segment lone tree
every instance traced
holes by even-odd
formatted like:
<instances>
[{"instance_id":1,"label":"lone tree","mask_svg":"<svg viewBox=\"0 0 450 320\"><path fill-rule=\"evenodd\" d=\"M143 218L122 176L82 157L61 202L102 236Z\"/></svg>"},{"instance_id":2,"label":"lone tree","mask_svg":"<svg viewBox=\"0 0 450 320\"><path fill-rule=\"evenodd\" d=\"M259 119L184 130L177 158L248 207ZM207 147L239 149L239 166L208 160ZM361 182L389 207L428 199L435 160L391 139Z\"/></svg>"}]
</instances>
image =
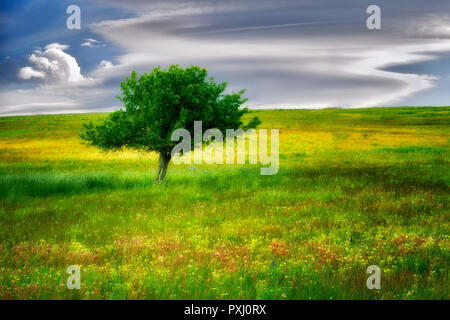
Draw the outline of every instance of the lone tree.
<instances>
[{"instance_id":1,"label":"lone tree","mask_svg":"<svg viewBox=\"0 0 450 320\"><path fill-rule=\"evenodd\" d=\"M171 151L177 142L171 141L171 135L174 130L181 128L188 130L193 137L194 129L194 121L202 121L203 132L209 128L217 128L223 132L227 129L237 129L241 127L245 130L255 127L261 123L256 116L244 127L241 118L249 109L240 107L248 100L243 97L245 89L237 93L225 94L227 82L215 83L214 78L209 77L206 69L194 66L185 69L173 64L168 70L162 70L159 66L150 73L139 76L135 70L121 84L122 95L116 97L124 103L124 108L111 113L108 119L101 124L95 126L92 122L84 125L84 130L79 136L89 144L105 150L120 150L124 147L148 152L153 151L159 153L159 169L156 179L157 183L162 182L165 178L168 165L171 159Z\"/></svg>"}]
</instances>

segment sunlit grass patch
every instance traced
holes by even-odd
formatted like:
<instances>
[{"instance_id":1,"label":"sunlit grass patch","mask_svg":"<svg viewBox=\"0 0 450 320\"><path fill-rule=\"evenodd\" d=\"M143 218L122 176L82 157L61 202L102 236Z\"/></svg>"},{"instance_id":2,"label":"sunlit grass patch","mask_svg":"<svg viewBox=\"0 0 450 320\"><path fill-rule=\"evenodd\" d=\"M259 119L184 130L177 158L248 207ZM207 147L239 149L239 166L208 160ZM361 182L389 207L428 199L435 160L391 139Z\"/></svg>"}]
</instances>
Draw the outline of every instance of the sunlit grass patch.
<instances>
[{"instance_id":1,"label":"sunlit grass patch","mask_svg":"<svg viewBox=\"0 0 450 320\"><path fill-rule=\"evenodd\" d=\"M276 176L260 176L260 165L170 165L166 183L154 185L158 156L127 151L105 153L83 145L78 137L82 122L100 122L106 114L65 115L0 118L0 297L18 299L448 299L448 271L450 252L449 175L450 108L398 108L252 111L247 117L257 116L263 121L261 128L280 128L280 170ZM374 263L382 270L382 290L373 292L366 288L366 267ZM67 290L65 269L71 264L80 265L82 284L81 290Z\"/></svg>"}]
</instances>

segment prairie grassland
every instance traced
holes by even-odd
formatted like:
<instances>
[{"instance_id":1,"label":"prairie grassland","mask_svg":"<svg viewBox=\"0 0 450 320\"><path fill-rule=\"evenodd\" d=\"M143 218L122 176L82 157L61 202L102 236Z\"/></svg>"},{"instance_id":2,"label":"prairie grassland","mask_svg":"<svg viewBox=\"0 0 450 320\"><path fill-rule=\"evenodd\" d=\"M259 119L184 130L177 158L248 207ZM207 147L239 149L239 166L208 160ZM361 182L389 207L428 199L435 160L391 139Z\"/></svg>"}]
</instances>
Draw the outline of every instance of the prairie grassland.
<instances>
[{"instance_id":1,"label":"prairie grassland","mask_svg":"<svg viewBox=\"0 0 450 320\"><path fill-rule=\"evenodd\" d=\"M82 145L78 136L83 122L103 120L107 114L56 115L0 118L0 298L7 299L448 299L449 235L449 195L450 108L398 108L255 111L247 116L259 116L262 122L261 128L280 128L280 170L276 176L261 176L256 165L170 165L166 182L160 186L153 183L157 168L157 155L129 151L106 153ZM381 290L368 290L366 269L370 264L381 267ZM81 266L81 290L68 290L66 268L70 265Z\"/></svg>"}]
</instances>

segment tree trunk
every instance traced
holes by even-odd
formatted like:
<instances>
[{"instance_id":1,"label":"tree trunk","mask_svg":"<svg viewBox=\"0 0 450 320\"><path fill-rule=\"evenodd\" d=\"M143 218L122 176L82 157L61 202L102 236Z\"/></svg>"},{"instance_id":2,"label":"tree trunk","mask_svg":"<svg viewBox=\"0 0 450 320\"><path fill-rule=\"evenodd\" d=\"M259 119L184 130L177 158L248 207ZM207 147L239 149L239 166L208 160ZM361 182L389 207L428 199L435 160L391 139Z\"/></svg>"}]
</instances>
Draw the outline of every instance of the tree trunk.
<instances>
[{"instance_id":1,"label":"tree trunk","mask_svg":"<svg viewBox=\"0 0 450 320\"><path fill-rule=\"evenodd\" d=\"M162 152L161 154L160 152L159 163L159 168L158 173L156 179L156 183L161 183L164 181L169 163L171 159L171 153L169 152Z\"/></svg>"}]
</instances>

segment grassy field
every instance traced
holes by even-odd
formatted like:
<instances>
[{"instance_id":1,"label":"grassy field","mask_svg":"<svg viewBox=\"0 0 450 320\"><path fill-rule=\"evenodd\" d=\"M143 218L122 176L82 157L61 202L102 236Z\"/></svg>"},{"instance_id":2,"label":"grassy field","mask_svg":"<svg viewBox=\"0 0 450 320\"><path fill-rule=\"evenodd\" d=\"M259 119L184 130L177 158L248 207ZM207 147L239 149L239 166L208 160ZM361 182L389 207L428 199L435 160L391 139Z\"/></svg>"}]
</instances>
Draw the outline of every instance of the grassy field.
<instances>
[{"instance_id":1,"label":"grassy field","mask_svg":"<svg viewBox=\"0 0 450 320\"><path fill-rule=\"evenodd\" d=\"M264 111L253 111L248 117L256 115L262 120L261 128L280 128L280 170L276 176L261 176L256 165L170 165L166 182L160 186L153 183L157 168L157 155L132 152L106 153L84 146L78 136L83 122L103 120L107 114L58 115L0 118L0 298L27 299L449 299L450 226L449 211L450 107L436 108L395 108ZM81 269L81 290L67 290L66 267L77 264ZM366 269L370 264L381 267L381 290L368 290Z\"/></svg>"}]
</instances>

